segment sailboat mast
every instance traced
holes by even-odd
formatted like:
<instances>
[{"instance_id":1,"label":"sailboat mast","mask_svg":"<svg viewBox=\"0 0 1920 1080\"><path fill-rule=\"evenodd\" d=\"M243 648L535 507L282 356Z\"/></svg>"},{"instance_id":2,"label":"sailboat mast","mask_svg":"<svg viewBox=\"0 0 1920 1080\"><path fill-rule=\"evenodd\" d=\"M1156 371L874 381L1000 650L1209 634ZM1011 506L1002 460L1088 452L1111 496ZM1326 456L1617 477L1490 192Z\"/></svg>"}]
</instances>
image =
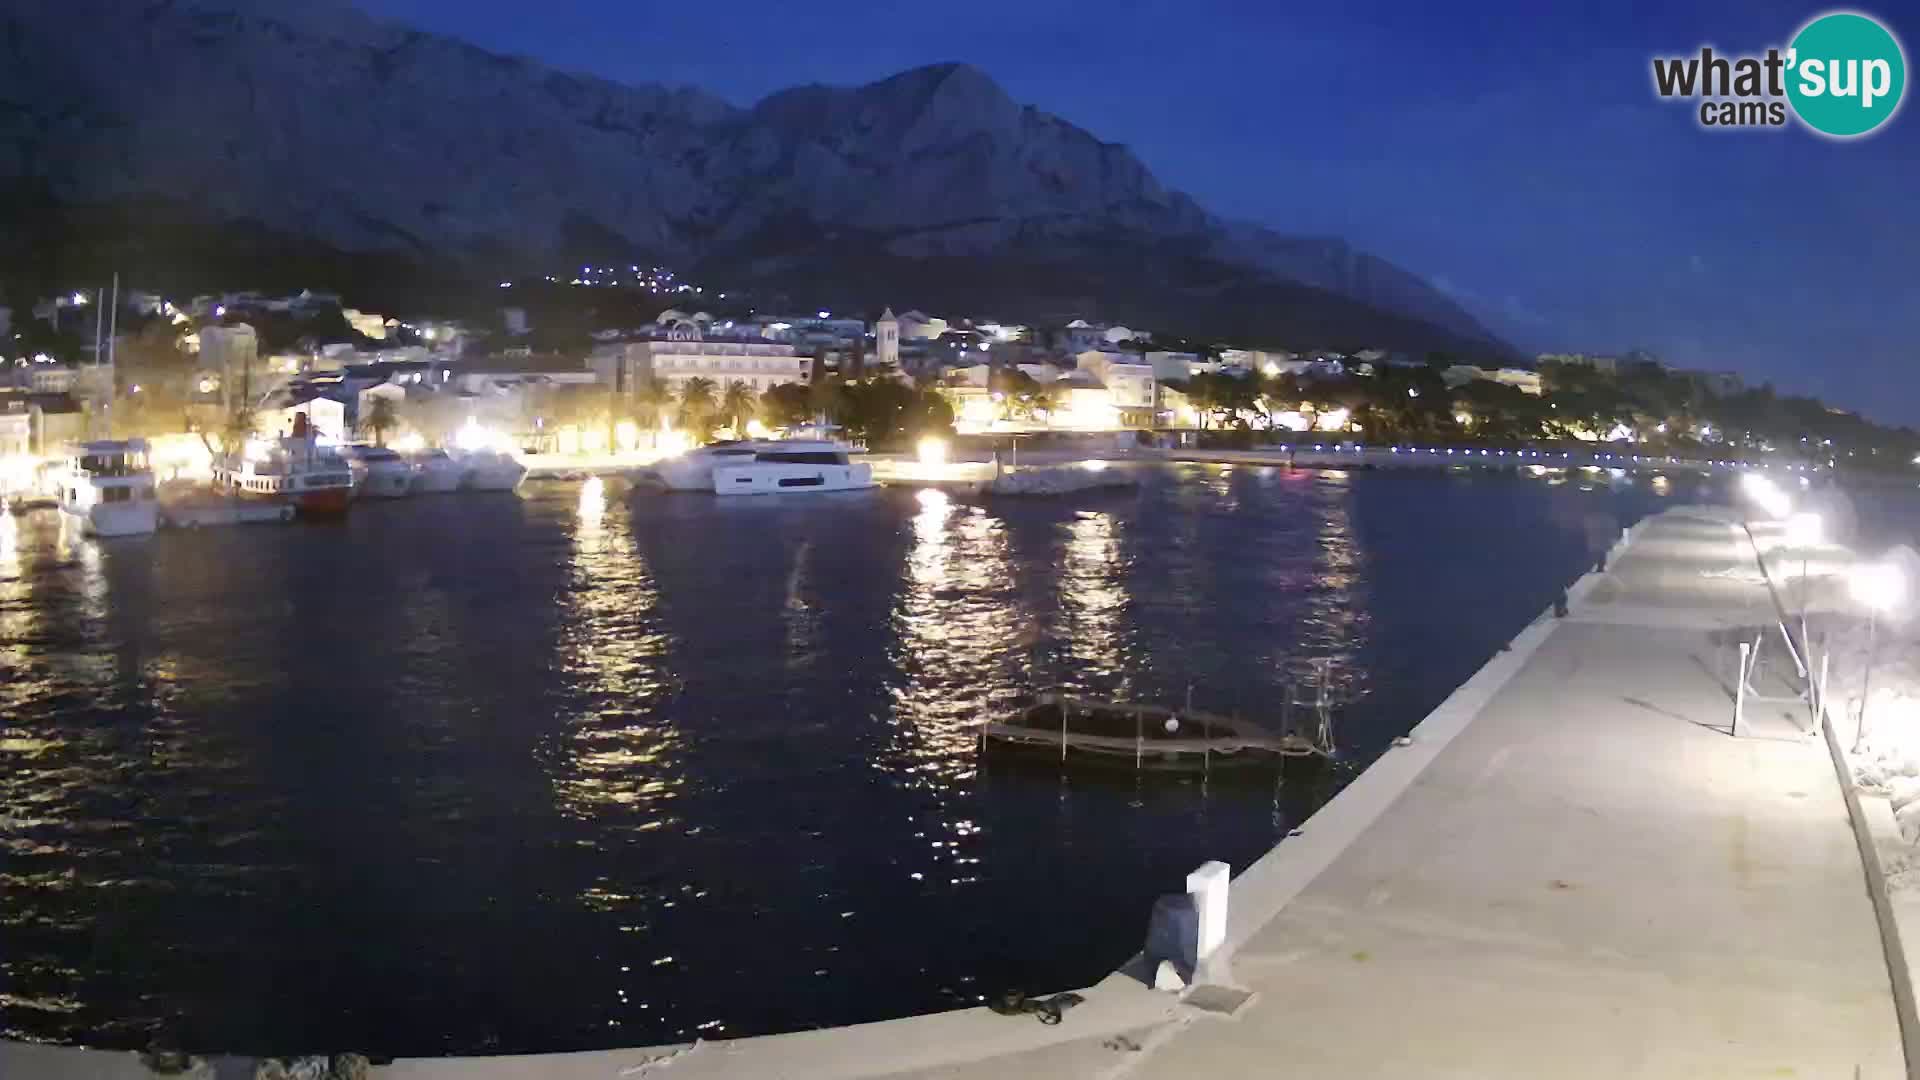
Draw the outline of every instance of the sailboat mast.
<instances>
[{"instance_id":1,"label":"sailboat mast","mask_svg":"<svg viewBox=\"0 0 1920 1080\"><path fill-rule=\"evenodd\" d=\"M96 312L96 324L93 345L94 373L92 381L97 384L98 370L101 363L102 335L105 315L106 293L105 288L96 288L95 302ZM88 438L98 437L98 416L99 404L92 394L88 392L85 398ZM89 391L96 387L88 387Z\"/></svg>"},{"instance_id":2,"label":"sailboat mast","mask_svg":"<svg viewBox=\"0 0 1920 1080\"><path fill-rule=\"evenodd\" d=\"M118 277L117 270L112 277L112 292L111 303L108 315L108 335L107 342L108 358L107 362L110 367L114 364L116 358L115 345L115 338L117 334ZM99 354L96 349L96 362Z\"/></svg>"}]
</instances>

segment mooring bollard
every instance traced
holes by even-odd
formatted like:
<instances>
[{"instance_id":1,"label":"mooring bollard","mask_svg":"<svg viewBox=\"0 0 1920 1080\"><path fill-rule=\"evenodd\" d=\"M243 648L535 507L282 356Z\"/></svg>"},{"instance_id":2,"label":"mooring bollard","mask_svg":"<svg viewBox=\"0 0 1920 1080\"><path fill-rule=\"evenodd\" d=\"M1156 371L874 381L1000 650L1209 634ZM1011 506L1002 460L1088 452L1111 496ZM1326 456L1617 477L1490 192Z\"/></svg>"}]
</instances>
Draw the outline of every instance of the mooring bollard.
<instances>
[{"instance_id":1,"label":"mooring bollard","mask_svg":"<svg viewBox=\"0 0 1920 1080\"><path fill-rule=\"evenodd\" d=\"M1230 878L1230 866L1218 860L1205 863L1187 876L1186 887L1193 900L1198 917L1197 924L1196 960L1202 965L1224 942L1226 934Z\"/></svg>"}]
</instances>

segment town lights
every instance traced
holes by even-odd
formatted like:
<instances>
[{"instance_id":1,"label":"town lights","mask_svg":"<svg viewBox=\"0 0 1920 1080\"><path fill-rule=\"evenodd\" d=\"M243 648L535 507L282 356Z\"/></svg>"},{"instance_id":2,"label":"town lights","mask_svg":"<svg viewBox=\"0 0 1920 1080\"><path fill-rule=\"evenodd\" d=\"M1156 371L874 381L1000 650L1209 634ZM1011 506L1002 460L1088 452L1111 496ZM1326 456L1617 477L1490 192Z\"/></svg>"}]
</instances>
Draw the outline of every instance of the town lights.
<instances>
[{"instance_id":1,"label":"town lights","mask_svg":"<svg viewBox=\"0 0 1920 1080\"><path fill-rule=\"evenodd\" d=\"M692 447L692 440L685 431L663 430L656 435L656 449L664 456L672 457L684 453Z\"/></svg>"},{"instance_id":2,"label":"town lights","mask_svg":"<svg viewBox=\"0 0 1920 1080\"><path fill-rule=\"evenodd\" d=\"M949 446L945 440L935 436L926 436L919 440L916 447L917 457L920 464L932 466L943 465L949 460Z\"/></svg>"},{"instance_id":3,"label":"town lights","mask_svg":"<svg viewBox=\"0 0 1920 1080\"><path fill-rule=\"evenodd\" d=\"M1904 608L1908 589L1907 572L1895 557L1903 553L1897 550L1881 561L1854 565L1847 574L1848 591L1852 599L1868 610L1867 654L1862 677L1859 712L1853 749L1856 753L1861 750L1868 731L1868 712L1872 674L1876 659L1875 634L1879 619L1897 614ZM1913 554L1909 550L1904 553L1910 562Z\"/></svg>"},{"instance_id":4,"label":"town lights","mask_svg":"<svg viewBox=\"0 0 1920 1080\"><path fill-rule=\"evenodd\" d=\"M1885 615L1897 610L1904 604L1907 588L1906 577L1900 566L1890 561L1873 563L1858 564L1851 568L1847 576L1848 591L1853 600L1874 614Z\"/></svg>"},{"instance_id":5,"label":"town lights","mask_svg":"<svg viewBox=\"0 0 1920 1080\"><path fill-rule=\"evenodd\" d=\"M1819 514L1803 511L1791 515L1786 521L1785 536L1791 546L1802 548L1820 545L1824 539L1824 522Z\"/></svg>"},{"instance_id":6,"label":"town lights","mask_svg":"<svg viewBox=\"0 0 1920 1080\"><path fill-rule=\"evenodd\" d=\"M1747 497L1776 519L1785 518L1791 511L1791 498L1777 487L1768 477L1758 473L1745 473L1741 479L1741 487Z\"/></svg>"},{"instance_id":7,"label":"town lights","mask_svg":"<svg viewBox=\"0 0 1920 1080\"><path fill-rule=\"evenodd\" d=\"M457 448L468 452L493 449L504 440L495 432L479 425L475 417L469 416L456 435L455 444Z\"/></svg>"}]
</instances>

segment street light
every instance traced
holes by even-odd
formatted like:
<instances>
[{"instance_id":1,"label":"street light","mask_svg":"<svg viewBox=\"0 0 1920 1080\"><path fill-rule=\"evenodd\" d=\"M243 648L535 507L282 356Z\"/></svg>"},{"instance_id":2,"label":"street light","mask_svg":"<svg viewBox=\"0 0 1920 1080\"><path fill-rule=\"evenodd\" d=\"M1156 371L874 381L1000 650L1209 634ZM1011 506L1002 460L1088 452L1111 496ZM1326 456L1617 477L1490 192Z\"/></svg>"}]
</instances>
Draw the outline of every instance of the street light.
<instances>
[{"instance_id":1,"label":"street light","mask_svg":"<svg viewBox=\"0 0 1920 1080\"><path fill-rule=\"evenodd\" d=\"M1776 519L1786 518L1791 511L1792 499L1776 486L1771 479L1762 474L1749 472L1742 475L1741 486L1747 497Z\"/></svg>"},{"instance_id":2,"label":"street light","mask_svg":"<svg viewBox=\"0 0 1920 1080\"><path fill-rule=\"evenodd\" d=\"M1901 564L1890 557L1879 562L1856 565L1849 571L1847 581L1849 593L1853 600L1868 610L1867 654L1861 687L1861 696L1853 752L1858 753L1862 748L1867 732L1867 714L1873 668L1876 660L1876 628L1881 617L1893 614L1903 607L1908 589L1907 575Z\"/></svg>"},{"instance_id":3,"label":"street light","mask_svg":"<svg viewBox=\"0 0 1920 1080\"><path fill-rule=\"evenodd\" d=\"M1804 548L1820 545L1824 540L1824 522L1819 514L1807 511L1791 514L1785 524L1785 533L1788 543L1795 547Z\"/></svg>"},{"instance_id":4,"label":"street light","mask_svg":"<svg viewBox=\"0 0 1920 1080\"><path fill-rule=\"evenodd\" d=\"M916 447L918 462L923 465L932 466L944 465L948 459L948 445L945 440L935 436L926 436L919 440Z\"/></svg>"},{"instance_id":5,"label":"street light","mask_svg":"<svg viewBox=\"0 0 1920 1080\"><path fill-rule=\"evenodd\" d=\"M1785 540L1790 549L1798 549L1802 563L1800 579L1800 620L1801 638L1803 645L1808 641L1808 610L1810 602L1809 549L1824 544L1825 524L1820 514L1810 511L1801 511L1791 515L1785 522Z\"/></svg>"}]
</instances>

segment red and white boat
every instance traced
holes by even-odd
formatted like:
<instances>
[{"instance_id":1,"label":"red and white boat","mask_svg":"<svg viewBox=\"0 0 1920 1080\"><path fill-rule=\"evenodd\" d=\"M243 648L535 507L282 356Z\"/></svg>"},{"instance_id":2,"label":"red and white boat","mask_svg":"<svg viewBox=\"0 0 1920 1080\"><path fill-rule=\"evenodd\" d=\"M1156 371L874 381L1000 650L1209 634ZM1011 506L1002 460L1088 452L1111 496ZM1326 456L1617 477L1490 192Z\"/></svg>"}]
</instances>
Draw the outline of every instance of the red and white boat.
<instances>
[{"instance_id":1,"label":"red and white boat","mask_svg":"<svg viewBox=\"0 0 1920 1080\"><path fill-rule=\"evenodd\" d=\"M238 451L216 455L212 466L216 490L243 497L276 501L293 507L303 517L339 516L347 513L354 490L354 478L346 461L330 446L322 445L310 436L295 435L271 439L252 438Z\"/></svg>"}]
</instances>

